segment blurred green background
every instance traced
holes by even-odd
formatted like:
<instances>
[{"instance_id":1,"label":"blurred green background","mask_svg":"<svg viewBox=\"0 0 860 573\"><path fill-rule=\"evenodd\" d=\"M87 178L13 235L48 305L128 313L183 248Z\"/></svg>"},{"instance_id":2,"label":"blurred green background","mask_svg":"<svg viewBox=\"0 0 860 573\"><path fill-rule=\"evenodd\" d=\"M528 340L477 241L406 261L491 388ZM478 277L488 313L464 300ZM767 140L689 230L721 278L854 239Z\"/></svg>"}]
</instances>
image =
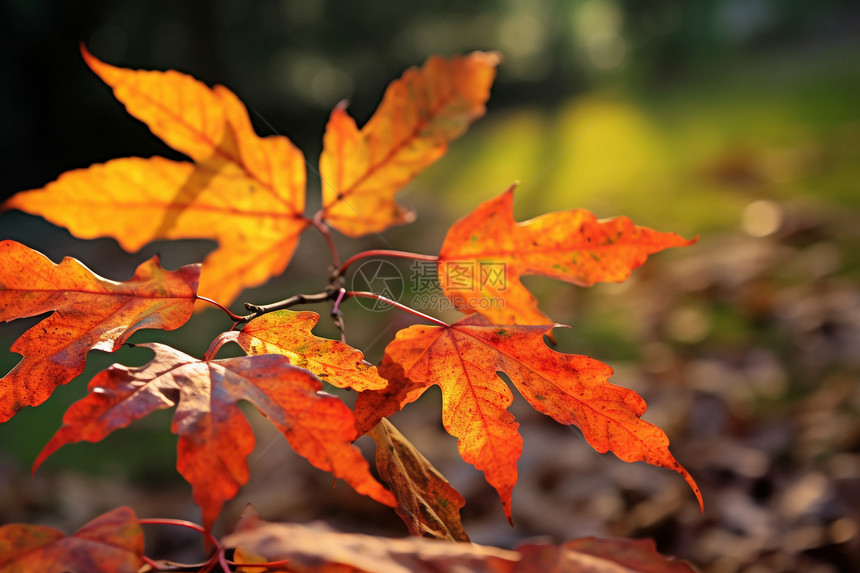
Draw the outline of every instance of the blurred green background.
<instances>
[{"instance_id":1,"label":"blurred green background","mask_svg":"<svg viewBox=\"0 0 860 573\"><path fill-rule=\"evenodd\" d=\"M559 332L559 350L593 356L616 368L615 382L638 390L650 404L645 418L667 430L675 454L702 486L707 511L701 516L685 484L670 472L594 454L577 434L515 403L525 442L513 507L516 527L507 526L494 493L475 470L457 460L455 441L440 430L438 394L421 401L394 420L468 499L463 518L474 541L510 546L537 534L559 541L583 535L653 536L661 550L691 560L704 572L853 571L860 569L860 271L860 7L849 1L708 0L703 2L613 0L432 2L260 1L117 2L8 0L0 6L2 160L2 196L44 185L64 171L126 155L179 157L127 114L78 56L81 41L102 60L127 68L176 69L233 89L249 107L258 133L288 135L315 167L328 114L344 98L361 126L370 116L389 82L430 55L495 49L504 56L486 116L398 197L419 213L417 223L355 242L336 237L342 258L362 249L389 246L434 254L453 221L518 180L515 214L520 221L555 209L588 208L602 218L625 214L640 224L701 239L696 246L656 255L626 283L582 289L537 278L527 280L551 318L574 327ZM149 359L144 350L123 350L111 356L92 352L86 372L38 409L26 409L0 428L0 521L39 521L73 529L105 509L128 503L143 515L199 519L186 486L175 472L175 439L168 431L170 412L136 424L101 443L66 447L30 478L26 469L60 423L65 406L84 394L88 377L115 361L138 365ZM250 500L271 520L328 519L340 527L402 535L397 519L307 466L260 423L260 450L251 457L252 481L226 509L222 528ZM83 242L32 216L8 211L0 215L0 239L14 238L52 257L75 256L102 275L123 281L142 260L158 251L169 268L200 260L214 245L206 241L160 242L134 254L123 253L112 239ZM307 235L286 274L240 298L263 304L325 283L327 254L319 236ZM354 305L345 309L349 341L376 361L396 330L412 320L392 311L371 314ZM176 333L144 332L133 340L162 340L198 355L227 323L217 311L207 311ZM21 320L0 328L3 349L36 320ZM318 206L319 179L309 170L309 214ZM11 368L19 357L0 350L0 372ZM181 536L166 536L160 546L183 545ZM319 334L336 334L324 317Z\"/></svg>"}]
</instances>

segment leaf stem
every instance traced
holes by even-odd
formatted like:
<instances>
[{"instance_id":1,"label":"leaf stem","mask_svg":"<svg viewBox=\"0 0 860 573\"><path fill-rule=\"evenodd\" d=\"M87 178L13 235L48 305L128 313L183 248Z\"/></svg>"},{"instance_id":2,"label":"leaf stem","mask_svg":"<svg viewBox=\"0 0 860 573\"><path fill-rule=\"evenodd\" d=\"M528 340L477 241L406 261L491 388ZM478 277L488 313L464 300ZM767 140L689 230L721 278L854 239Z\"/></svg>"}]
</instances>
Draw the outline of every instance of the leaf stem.
<instances>
[{"instance_id":1,"label":"leaf stem","mask_svg":"<svg viewBox=\"0 0 860 573\"><path fill-rule=\"evenodd\" d=\"M189 521L169 518L145 518L143 519L138 519L138 522L143 525L174 525L189 528L207 536L211 543L217 547L221 545L211 533L206 531L204 527L195 523Z\"/></svg>"},{"instance_id":2,"label":"leaf stem","mask_svg":"<svg viewBox=\"0 0 860 573\"><path fill-rule=\"evenodd\" d=\"M231 320L236 321L242 321L243 317L240 316L233 313L227 308L222 304L210 298L198 295L195 295L195 298L202 301L207 302L215 306L225 312L229 316Z\"/></svg>"},{"instance_id":3,"label":"leaf stem","mask_svg":"<svg viewBox=\"0 0 860 573\"><path fill-rule=\"evenodd\" d=\"M340 267L340 259L329 228L323 219L323 210L320 210L315 214L311 220L312 225L322 234L326 242L332 257L332 266L336 268Z\"/></svg>"},{"instance_id":4,"label":"leaf stem","mask_svg":"<svg viewBox=\"0 0 860 573\"><path fill-rule=\"evenodd\" d=\"M189 521L169 518L146 518L137 520L140 525L172 525L184 527L194 530L204 535L207 541L207 545L211 544L214 548L215 552L207 561L202 564L196 565L187 565L177 564L169 569L164 569L158 566L155 570L166 571L181 571L200 570L205 571L210 570L215 563L221 563L225 573L229 573L229 566L225 567L226 563L224 555L224 549L220 542L208 531L203 527L195 523ZM146 562L151 562L151 559L145 557Z\"/></svg>"},{"instance_id":5,"label":"leaf stem","mask_svg":"<svg viewBox=\"0 0 860 573\"><path fill-rule=\"evenodd\" d=\"M230 313L230 317L234 320L233 329L261 315L303 304L312 304L331 300L335 301L331 316L339 318L339 308L342 301L352 296L372 298L399 308L431 322L448 327L446 323L376 293L364 291L345 291L343 273L354 262L363 258L374 256L387 256L429 261L438 261L438 256L394 250L374 249L361 252L352 256L338 268L332 271L329 279L329 283L321 292L313 294L298 294L277 302L265 305L258 305L245 302L244 307L252 313L243 317ZM315 216L315 226L321 230L327 238L331 240L331 236L322 220ZM333 258L337 264L337 254L332 241L330 244ZM208 299L204 299L218 306L229 313L222 305ZM340 329L342 323L338 323Z\"/></svg>"},{"instance_id":6,"label":"leaf stem","mask_svg":"<svg viewBox=\"0 0 860 573\"><path fill-rule=\"evenodd\" d=\"M340 267L337 274L342 275L352 263L363 258L378 256L377 257L385 256L399 258L406 258L415 260L434 261L438 261L439 257L435 255L429 255L396 250L380 249L371 249L355 254L345 261Z\"/></svg>"},{"instance_id":7,"label":"leaf stem","mask_svg":"<svg viewBox=\"0 0 860 573\"><path fill-rule=\"evenodd\" d=\"M283 567L288 565L289 561L287 560L265 562L263 563L238 563L234 561L230 560L226 560L226 563L233 566L240 566L244 569L245 568L268 568Z\"/></svg>"},{"instance_id":8,"label":"leaf stem","mask_svg":"<svg viewBox=\"0 0 860 573\"><path fill-rule=\"evenodd\" d=\"M449 325L443 321L423 313L417 310L376 293L365 291L347 291L345 294L346 297L354 297L371 298L398 308L437 325L442 326L447 328Z\"/></svg>"}]
</instances>

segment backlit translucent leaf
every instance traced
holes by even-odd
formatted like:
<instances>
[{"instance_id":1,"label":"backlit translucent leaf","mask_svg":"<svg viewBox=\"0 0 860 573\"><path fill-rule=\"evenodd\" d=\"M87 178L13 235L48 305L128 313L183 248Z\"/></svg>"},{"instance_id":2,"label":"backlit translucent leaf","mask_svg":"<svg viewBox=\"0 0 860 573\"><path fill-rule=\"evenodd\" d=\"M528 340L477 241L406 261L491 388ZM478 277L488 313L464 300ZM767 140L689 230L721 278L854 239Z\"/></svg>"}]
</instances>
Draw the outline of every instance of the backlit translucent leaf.
<instances>
[{"instance_id":1,"label":"backlit translucent leaf","mask_svg":"<svg viewBox=\"0 0 860 573\"><path fill-rule=\"evenodd\" d=\"M228 304L246 287L257 285L282 272L292 257L300 234L310 223L303 215L305 198L305 169L303 156L285 136L257 137L242 102L224 86L210 88L189 76L173 71L130 70L107 65L83 50L88 65L114 90L114 95L125 105L128 112L148 125L153 133L194 162L174 162L160 157L118 159L65 173L41 189L18 193L3 204L2 209L18 209L41 216L83 238L114 237L124 249L134 252L155 239L214 239L220 245L205 261L200 293Z\"/></svg>"},{"instance_id":2,"label":"backlit translucent leaf","mask_svg":"<svg viewBox=\"0 0 860 573\"><path fill-rule=\"evenodd\" d=\"M342 105L336 106L326 128L320 164L324 218L327 222L346 235L358 236L381 231L390 226L411 221L414 215L397 204L394 199L395 193L445 153L450 142L461 136L472 122L483 115L499 58L495 54L476 52L471 55L446 59L436 56L429 59L422 68L411 68L389 86L378 109L361 131Z\"/></svg>"},{"instance_id":3,"label":"backlit translucent leaf","mask_svg":"<svg viewBox=\"0 0 860 573\"><path fill-rule=\"evenodd\" d=\"M695 243L672 233L664 233L634 225L626 216L600 222L589 211L577 210L549 213L519 224L513 220L514 193L512 188L500 196L484 203L450 228L440 252L438 267L439 282L448 297L462 312L478 312L497 324L546 324L551 322L537 307L537 299L519 282L522 275L541 275L559 279L582 286L590 286L597 282L620 282L625 280L635 268L643 264L649 255L670 247L686 246Z\"/></svg>"},{"instance_id":4,"label":"backlit translucent leaf","mask_svg":"<svg viewBox=\"0 0 860 573\"><path fill-rule=\"evenodd\" d=\"M247 354L280 354L286 356L292 365L307 369L324 381L340 388L349 387L358 391L382 388L388 383L378 375L376 367L366 362L361 352L343 342L314 336L311 331L320 318L315 312L296 312L288 310L282 310L263 315L250 321L239 331L230 331L219 336L219 345L229 341L237 342Z\"/></svg>"},{"instance_id":5,"label":"backlit translucent leaf","mask_svg":"<svg viewBox=\"0 0 860 573\"><path fill-rule=\"evenodd\" d=\"M83 371L87 352L92 349L110 352L117 350L136 331L142 328L177 329L191 317L201 265L189 265L172 272L162 269L156 257L140 265L131 280L118 282L98 277L76 259L66 258L56 265L42 254L14 241L0 241L0 322L29 317L50 311L54 312L25 332L10 348L24 357L0 382L0 421L7 421L22 407L39 405L47 399L57 386L67 383Z\"/></svg>"},{"instance_id":6,"label":"backlit translucent leaf","mask_svg":"<svg viewBox=\"0 0 860 573\"><path fill-rule=\"evenodd\" d=\"M450 434L459 438L459 450L462 458L484 472L486 479L498 492L509 520L512 489L517 480L517 462L522 449L522 441L512 414L506 410L512 401L511 391L496 372L504 372L533 407L562 424L578 426L589 444L600 453L611 451L625 462L641 461L673 470L682 475L702 503L698 487L688 472L677 462L668 449L669 441L662 429L640 419L646 409L645 401L631 390L608 383L613 369L599 361L583 356L555 352L548 347L543 338L553 326L493 325L480 315L472 314L448 327L416 325L400 331L386 349L379 372L390 382L386 389L361 393L356 404L356 417L361 431L366 431L378 422L416 399L432 384L442 388L444 426Z\"/></svg>"},{"instance_id":7,"label":"backlit translucent leaf","mask_svg":"<svg viewBox=\"0 0 860 573\"><path fill-rule=\"evenodd\" d=\"M251 428L238 406L239 401L249 401L284 435L294 450L319 468L345 480L359 492L391 506L396 504L392 494L371 476L368 463L351 443L357 437L353 414L345 404L333 396L321 393L322 383L306 370L291 365L284 356L266 355L201 361L165 345L153 343L138 345L154 350L155 358L143 367L131 368L115 364L92 379L87 397L72 405L64 416L63 425L41 452L34 465L34 470L51 454L63 445L83 441L98 442L114 431L157 410L176 406L171 430L179 436L177 469L192 486L195 501L202 509L204 526L210 530L225 501L232 498L249 477L246 459L256 444Z\"/></svg>"}]
</instances>

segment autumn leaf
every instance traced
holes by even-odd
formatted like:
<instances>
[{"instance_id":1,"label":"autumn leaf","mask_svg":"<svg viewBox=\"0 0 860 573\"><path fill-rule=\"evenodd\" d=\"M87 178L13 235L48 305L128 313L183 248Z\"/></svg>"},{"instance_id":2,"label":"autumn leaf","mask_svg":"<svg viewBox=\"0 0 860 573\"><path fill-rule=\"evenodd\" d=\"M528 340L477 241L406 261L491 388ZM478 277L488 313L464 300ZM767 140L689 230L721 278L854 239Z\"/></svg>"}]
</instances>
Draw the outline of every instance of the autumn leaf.
<instances>
[{"instance_id":1,"label":"autumn leaf","mask_svg":"<svg viewBox=\"0 0 860 573\"><path fill-rule=\"evenodd\" d=\"M466 501L395 426L386 419L382 419L369 433L377 445L376 466L380 476L388 485L398 501L396 512L406 524L411 535L439 539L468 542L469 538L462 526L459 513Z\"/></svg>"},{"instance_id":2,"label":"autumn leaf","mask_svg":"<svg viewBox=\"0 0 860 573\"><path fill-rule=\"evenodd\" d=\"M266 314L250 321L239 331L226 332L219 336L219 345L229 341L237 342L249 355L278 354L286 356L291 364L308 370L321 379L339 388L351 388L358 391L384 388L388 382L378 375L376 367L366 362L361 352L342 342L314 336L311 331L320 318L315 312L298 312L282 310Z\"/></svg>"},{"instance_id":3,"label":"autumn leaf","mask_svg":"<svg viewBox=\"0 0 860 573\"><path fill-rule=\"evenodd\" d=\"M267 563L266 559L253 552L240 548L234 549L231 561L236 565L235 569L236 573L259 573L262 571L266 573L283 572L291 571L284 566L270 566L262 567L258 564Z\"/></svg>"},{"instance_id":4,"label":"autumn leaf","mask_svg":"<svg viewBox=\"0 0 860 573\"><path fill-rule=\"evenodd\" d=\"M439 255L438 274L443 291L458 309L467 313L478 312L497 324L518 324L533 325L546 324L553 322L538 310L536 298L519 282L522 275L541 275L559 279L582 286L590 286L597 282L620 282L625 280L635 268L643 264L649 255L670 247L688 246L697 240L687 240L673 233L664 233L634 225L626 216L600 222L589 212L581 209L549 213L519 224L513 220L513 186L505 193L480 205L471 213L453 225L446 236Z\"/></svg>"},{"instance_id":5,"label":"autumn leaf","mask_svg":"<svg viewBox=\"0 0 860 573\"><path fill-rule=\"evenodd\" d=\"M246 459L256 444L251 428L238 406L240 399L250 402L281 431L295 451L319 468L345 480L357 491L387 505L395 506L394 496L371 476L368 463L351 443L356 437L353 414L345 404L333 396L321 393L322 383L306 370L290 365L285 356L265 355L201 361L165 345L153 343L136 345L154 350L156 358L138 369L115 364L92 379L87 396L71 406L64 416L63 425L40 453L34 465L33 471L51 454L63 445L83 441L98 442L114 431L156 410L176 407L171 430L179 436L177 469L192 486L195 502L202 508L204 528L210 530L224 502L233 497L249 477Z\"/></svg>"},{"instance_id":6,"label":"autumn leaf","mask_svg":"<svg viewBox=\"0 0 860 573\"><path fill-rule=\"evenodd\" d=\"M512 571L512 566L520 556L516 552L470 543L453 543L446 541L413 537L397 539L358 534L336 532L322 526L275 523L260 520L239 529L222 540L226 547L240 547L272 561L288 560L290 571L312 572L423 573L436 573L442 571L462 571L490 573Z\"/></svg>"},{"instance_id":7,"label":"autumn leaf","mask_svg":"<svg viewBox=\"0 0 860 573\"><path fill-rule=\"evenodd\" d=\"M702 505L699 489L690 475L670 454L668 437L657 427L640 419L646 409L645 401L633 391L608 383L613 369L589 357L554 352L542 340L553 326L494 325L480 315L472 314L448 327L416 325L400 331L387 347L379 371L390 383L384 390L361 393L356 403L356 418L360 431L366 431L384 417L389 416L417 398L432 384L442 388L444 428L459 439L458 447L462 458L484 472L486 479L498 492L509 521L512 489L517 480L516 463L523 447L514 417L507 409L512 401L511 391L496 373L503 371L532 406L562 424L578 426L589 444L600 453L611 451L625 462L642 461L676 471L684 477Z\"/></svg>"},{"instance_id":8,"label":"autumn leaf","mask_svg":"<svg viewBox=\"0 0 860 573\"><path fill-rule=\"evenodd\" d=\"M194 163L173 161L163 158L122 158L65 173L41 189L18 193L3 204L2 209L18 209L41 216L82 238L113 237L130 253L157 239L214 239L220 246L206 258L200 292L228 305L244 287L258 285L285 269L309 220L303 216L305 204L305 170L303 156L285 136L257 137L242 102L224 86L208 87L189 76L173 71L143 71L123 69L100 62L82 48L84 59L96 74L109 85L130 114L147 124L153 133L168 145L191 158Z\"/></svg>"},{"instance_id":9,"label":"autumn leaf","mask_svg":"<svg viewBox=\"0 0 860 573\"><path fill-rule=\"evenodd\" d=\"M476 52L471 55L451 58L431 57L421 69L411 68L389 86L378 109L361 131L342 105L337 106L332 113L324 136L324 148L320 158L324 219L344 234L354 237L381 231L390 226L411 221L415 216L395 202L394 194L446 152L449 142L461 136L472 122L483 115L499 59L496 54Z\"/></svg>"},{"instance_id":10,"label":"autumn leaf","mask_svg":"<svg viewBox=\"0 0 860 573\"><path fill-rule=\"evenodd\" d=\"M0 527L0 573L103 573L136 573L144 564L144 540L142 530L135 514L130 508L121 507L104 514L88 523L73 535L67 536L51 527L21 524L10 524Z\"/></svg>"},{"instance_id":11,"label":"autumn leaf","mask_svg":"<svg viewBox=\"0 0 860 573\"><path fill-rule=\"evenodd\" d=\"M54 312L24 333L10 348L24 358L0 380L0 423L8 420L24 406L36 406L46 401L56 387L67 383L84 370L87 351L93 349L109 352L117 350L136 331L143 328L177 329L191 317L201 265L189 265L172 272L162 269L157 256L140 265L131 279L125 282L116 282L96 275L77 260L68 257L56 265L42 254L14 241L0 241L0 321L7 322L15 319L35 316L50 311Z\"/></svg>"},{"instance_id":12,"label":"autumn leaf","mask_svg":"<svg viewBox=\"0 0 860 573\"><path fill-rule=\"evenodd\" d=\"M651 539L638 540L582 538L558 545L543 543L526 543L511 551L472 543L453 543L417 537L395 539L333 531L322 525L305 525L267 522L258 519L246 525L237 527L237 531L224 539L225 545L256 553L269 560L288 560L290 571L322 573L433 573L441 571L463 571L493 573L695 573L689 564L658 554Z\"/></svg>"},{"instance_id":13,"label":"autumn leaf","mask_svg":"<svg viewBox=\"0 0 860 573\"><path fill-rule=\"evenodd\" d=\"M591 573L696 573L687 563L659 554L652 539L604 539L589 537L572 540L557 547L544 544L527 543L516 548L523 556L515 569L515 573L562 573L574 571L581 571Z\"/></svg>"}]
</instances>

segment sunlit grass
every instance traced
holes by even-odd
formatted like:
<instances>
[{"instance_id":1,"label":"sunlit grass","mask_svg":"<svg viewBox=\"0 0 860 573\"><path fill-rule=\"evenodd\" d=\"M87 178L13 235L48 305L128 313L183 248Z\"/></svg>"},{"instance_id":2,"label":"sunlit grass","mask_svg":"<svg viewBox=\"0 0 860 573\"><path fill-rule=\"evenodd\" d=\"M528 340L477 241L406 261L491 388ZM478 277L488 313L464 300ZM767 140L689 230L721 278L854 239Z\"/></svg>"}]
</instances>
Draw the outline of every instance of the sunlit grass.
<instances>
[{"instance_id":1,"label":"sunlit grass","mask_svg":"<svg viewBox=\"0 0 860 573\"><path fill-rule=\"evenodd\" d=\"M553 210L588 208L602 218L625 214L642 224L690 235L740 229L744 207L759 199L792 200L802 198L818 204L860 206L860 195L853 184L860 174L860 119L855 100L860 81L835 64L822 69L810 65L800 69L800 76L764 69L757 77L746 69L707 89L697 85L658 93L621 95L596 92L574 98L556 109L525 108L497 116L491 112L438 164L417 183L422 188L432 188L443 195L453 218L519 180L515 217L522 220Z\"/></svg>"}]
</instances>

